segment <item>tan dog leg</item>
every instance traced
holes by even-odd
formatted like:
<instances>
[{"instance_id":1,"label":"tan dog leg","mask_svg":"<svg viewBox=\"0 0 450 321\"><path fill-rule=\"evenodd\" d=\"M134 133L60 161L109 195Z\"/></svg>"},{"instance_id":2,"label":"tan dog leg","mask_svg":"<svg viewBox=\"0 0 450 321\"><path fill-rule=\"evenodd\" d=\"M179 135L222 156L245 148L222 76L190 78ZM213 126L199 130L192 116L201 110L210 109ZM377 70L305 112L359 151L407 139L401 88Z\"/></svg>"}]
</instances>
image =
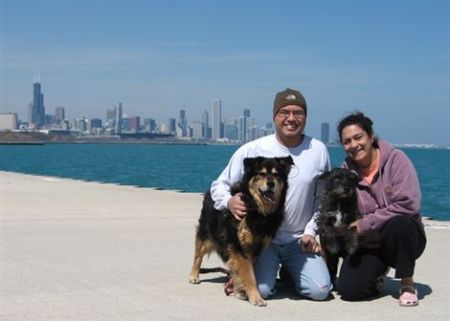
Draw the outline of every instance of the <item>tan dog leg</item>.
<instances>
[{"instance_id":1,"label":"tan dog leg","mask_svg":"<svg viewBox=\"0 0 450 321\"><path fill-rule=\"evenodd\" d=\"M233 275L235 283L239 287L236 292L241 292L240 285L244 288L250 303L257 306L266 306L266 302L261 297L256 285L256 281L254 273L252 261L239 255L231 257L228 263L229 267L233 271ZM239 297L242 297L242 293L240 293Z\"/></svg>"},{"instance_id":2,"label":"tan dog leg","mask_svg":"<svg viewBox=\"0 0 450 321\"><path fill-rule=\"evenodd\" d=\"M211 241L207 240L203 241L196 238L195 243L195 250L193 263L189 279L189 283L196 284L200 283L199 274L202 261L204 255L209 254L213 249L213 244Z\"/></svg>"}]
</instances>

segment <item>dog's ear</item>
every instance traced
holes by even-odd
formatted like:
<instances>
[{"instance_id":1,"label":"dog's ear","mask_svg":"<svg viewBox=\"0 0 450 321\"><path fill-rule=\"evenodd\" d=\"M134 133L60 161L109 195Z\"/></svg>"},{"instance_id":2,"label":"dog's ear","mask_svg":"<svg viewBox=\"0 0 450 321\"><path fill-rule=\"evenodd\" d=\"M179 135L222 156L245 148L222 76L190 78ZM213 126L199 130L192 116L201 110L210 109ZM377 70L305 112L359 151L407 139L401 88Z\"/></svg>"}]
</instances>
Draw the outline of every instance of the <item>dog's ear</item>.
<instances>
[{"instance_id":1,"label":"dog's ear","mask_svg":"<svg viewBox=\"0 0 450 321\"><path fill-rule=\"evenodd\" d=\"M331 170L329 171L327 171L323 173L318 177L320 180L324 180L325 179L331 174Z\"/></svg>"},{"instance_id":2,"label":"dog's ear","mask_svg":"<svg viewBox=\"0 0 450 321\"><path fill-rule=\"evenodd\" d=\"M294 165L294 164L293 160L291 156L286 156L288 157L278 157L274 159L283 167L285 172L288 173L289 173L290 170L292 165Z\"/></svg>"},{"instance_id":3,"label":"dog's ear","mask_svg":"<svg viewBox=\"0 0 450 321\"><path fill-rule=\"evenodd\" d=\"M243 162L244 166L244 171L247 172L248 172L253 168L262 162L265 159L262 157L256 157L254 158L244 158Z\"/></svg>"},{"instance_id":4,"label":"dog's ear","mask_svg":"<svg viewBox=\"0 0 450 321\"><path fill-rule=\"evenodd\" d=\"M287 168L290 168L293 164L294 166L294 161L291 156L286 156L288 157L277 157L275 158L278 163L283 166Z\"/></svg>"},{"instance_id":5,"label":"dog's ear","mask_svg":"<svg viewBox=\"0 0 450 321\"><path fill-rule=\"evenodd\" d=\"M253 167L254 161L256 159L252 158L244 158L243 163L244 167L244 171L247 172L249 168Z\"/></svg>"},{"instance_id":6,"label":"dog's ear","mask_svg":"<svg viewBox=\"0 0 450 321\"><path fill-rule=\"evenodd\" d=\"M362 179L361 177L356 174L352 172L351 171L349 175L350 177L350 178L355 185L357 185Z\"/></svg>"}]
</instances>

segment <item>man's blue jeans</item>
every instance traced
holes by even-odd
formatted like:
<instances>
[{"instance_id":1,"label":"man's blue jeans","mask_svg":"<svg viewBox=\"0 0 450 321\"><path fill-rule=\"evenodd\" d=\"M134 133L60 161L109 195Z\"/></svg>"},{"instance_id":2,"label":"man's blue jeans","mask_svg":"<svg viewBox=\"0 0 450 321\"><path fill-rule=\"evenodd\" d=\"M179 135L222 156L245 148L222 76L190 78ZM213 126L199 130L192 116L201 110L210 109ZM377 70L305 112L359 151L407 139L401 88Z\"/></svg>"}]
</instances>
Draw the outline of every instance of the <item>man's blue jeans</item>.
<instances>
[{"instance_id":1,"label":"man's blue jeans","mask_svg":"<svg viewBox=\"0 0 450 321\"><path fill-rule=\"evenodd\" d=\"M299 295L315 300L325 300L332 289L329 273L324 259L319 255L303 251L297 240L288 244L282 245L271 243L254 262L254 269L256 279L260 293L263 298L267 298L275 293L275 287L278 270L281 264L289 273L294 283L295 289Z\"/></svg>"}]
</instances>

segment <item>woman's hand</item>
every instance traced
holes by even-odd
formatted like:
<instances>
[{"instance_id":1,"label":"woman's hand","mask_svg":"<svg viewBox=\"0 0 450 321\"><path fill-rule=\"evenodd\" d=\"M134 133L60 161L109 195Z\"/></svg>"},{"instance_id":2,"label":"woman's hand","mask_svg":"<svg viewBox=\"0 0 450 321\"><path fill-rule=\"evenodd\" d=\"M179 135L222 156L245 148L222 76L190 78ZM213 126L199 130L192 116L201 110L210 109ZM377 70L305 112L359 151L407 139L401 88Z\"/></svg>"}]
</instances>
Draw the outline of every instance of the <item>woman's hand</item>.
<instances>
[{"instance_id":1,"label":"woman's hand","mask_svg":"<svg viewBox=\"0 0 450 321\"><path fill-rule=\"evenodd\" d=\"M238 193L229 199L229 200L227 204L229 210L235 218L239 221L247 214L247 208L243 200L242 199L243 195L242 193Z\"/></svg>"},{"instance_id":2,"label":"woman's hand","mask_svg":"<svg viewBox=\"0 0 450 321\"><path fill-rule=\"evenodd\" d=\"M313 253L317 253L317 254L321 252L321 247L320 245L313 236L306 234L305 234L301 237L300 244L301 242L302 250L304 251Z\"/></svg>"},{"instance_id":3,"label":"woman's hand","mask_svg":"<svg viewBox=\"0 0 450 321\"><path fill-rule=\"evenodd\" d=\"M349 224L348 229L356 228L357 234L362 234L362 231L360 225L360 220L357 220Z\"/></svg>"}]
</instances>

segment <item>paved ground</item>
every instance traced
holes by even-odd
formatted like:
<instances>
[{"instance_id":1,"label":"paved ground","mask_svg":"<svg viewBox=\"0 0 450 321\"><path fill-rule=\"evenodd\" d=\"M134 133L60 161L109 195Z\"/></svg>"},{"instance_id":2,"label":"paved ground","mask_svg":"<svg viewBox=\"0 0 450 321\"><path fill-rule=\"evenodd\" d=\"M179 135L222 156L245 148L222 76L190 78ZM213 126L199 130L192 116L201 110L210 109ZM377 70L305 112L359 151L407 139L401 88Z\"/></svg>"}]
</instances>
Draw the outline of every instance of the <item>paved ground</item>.
<instances>
[{"instance_id":1,"label":"paved ground","mask_svg":"<svg viewBox=\"0 0 450 321\"><path fill-rule=\"evenodd\" d=\"M417 308L400 308L395 299L399 281L390 278L386 295L376 300L352 303L341 301L338 296L326 302L313 302L299 298L281 286L276 297L269 301L266 308L253 307L249 303L225 296L223 290L224 277L220 274L203 275L203 283L191 286L187 281L192 259L194 229L201 205L201 195L34 176L1 172L1 321L56 321L75 320L79 321L190 320L328 320L350 321L378 320L450 320L449 306L450 290L450 252L445 248L450 242L450 223L431 221L427 223L428 247L418 262L415 279L422 298ZM211 267L221 265L216 256L212 255L204 264Z\"/></svg>"}]
</instances>

